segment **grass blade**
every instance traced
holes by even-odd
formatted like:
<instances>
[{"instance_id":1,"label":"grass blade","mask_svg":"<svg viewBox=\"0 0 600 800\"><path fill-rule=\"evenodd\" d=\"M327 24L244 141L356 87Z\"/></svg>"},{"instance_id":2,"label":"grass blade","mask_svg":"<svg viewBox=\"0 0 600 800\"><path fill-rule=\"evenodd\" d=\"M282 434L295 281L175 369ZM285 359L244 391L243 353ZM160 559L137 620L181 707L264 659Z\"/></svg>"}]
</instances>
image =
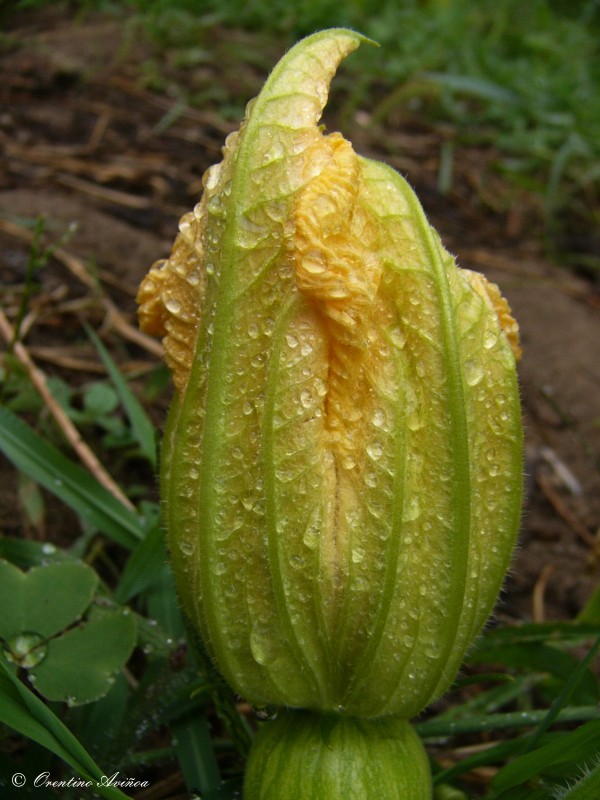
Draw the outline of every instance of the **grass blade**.
<instances>
[{"instance_id":1,"label":"grass blade","mask_svg":"<svg viewBox=\"0 0 600 800\"><path fill-rule=\"evenodd\" d=\"M133 597L148 588L154 581L158 579L162 571L166 569L167 556L164 541L164 536L159 526L154 526L148 533L143 541L139 543L129 558L114 594L115 600L120 603L126 603Z\"/></svg>"},{"instance_id":2,"label":"grass blade","mask_svg":"<svg viewBox=\"0 0 600 800\"><path fill-rule=\"evenodd\" d=\"M568 678L561 692L556 698L548 711L546 716L533 735L528 745L528 750L532 750L557 717L561 710L568 702L577 686L583 678L586 673L588 666L596 655L600 646L600 635L596 640L588 652Z\"/></svg>"},{"instance_id":3,"label":"grass blade","mask_svg":"<svg viewBox=\"0 0 600 800\"><path fill-rule=\"evenodd\" d=\"M44 440L20 419L6 408L0 408L0 448L16 467L54 494L77 513L115 541L129 549L133 548L145 533L141 522L135 513L128 509L86 471L71 461L52 445Z\"/></svg>"},{"instance_id":4,"label":"grass blade","mask_svg":"<svg viewBox=\"0 0 600 800\"><path fill-rule=\"evenodd\" d=\"M47 706L19 681L0 657L0 721L28 738L36 742L52 752L76 770L81 777L94 783L96 791L108 800L127 800L127 796L114 787L104 786L100 783L103 775L102 771L76 738L50 710Z\"/></svg>"},{"instance_id":5,"label":"grass blade","mask_svg":"<svg viewBox=\"0 0 600 800\"><path fill-rule=\"evenodd\" d=\"M102 342L91 329L87 328L87 332L95 346L104 364L115 387L130 422L135 439L143 456L156 468L157 464L157 458L155 428L142 406L124 378Z\"/></svg>"},{"instance_id":6,"label":"grass blade","mask_svg":"<svg viewBox=\"0 0 600 800\"><path fill-rule=\"evenodd\" d=\"M492 784L495 791L502 792L521 784L541 773L553 775L576 770L578 764L595 758L600 750L600 721L596 720L581 726L574 731L566 733L533 751L525 754L516 759L501 769L494 778Z\"/></svg>"},{"instance_id":7,"label":"grass blade","mask_svg":"<svg viewBox=\"0 0 600 800\"><path fill-rule=\"evenodd\" d=\"M218 788L221 781L217 763L212 745L208 720L204 711L196 710L193 715L187 715L171 723L171 729L175 751L189 792L198 791L203 795Z\"/></svg>"},{"instance_id":8,"label":"grass blade","mask_svg":"<svg viewBox=\"0 0 600 800\"><path fill-rule=\"evenodd\" d=\"M548 714L546 709L475 715L459 719L433 718L414 725L415 729L422 738L436 738L462 734L467 734L537 726L545 720ZM578 722L600 719L600 711L596 705L591 706L571 707L562 709L553 721L557 723Z\"/></svg>"}]
</instances>

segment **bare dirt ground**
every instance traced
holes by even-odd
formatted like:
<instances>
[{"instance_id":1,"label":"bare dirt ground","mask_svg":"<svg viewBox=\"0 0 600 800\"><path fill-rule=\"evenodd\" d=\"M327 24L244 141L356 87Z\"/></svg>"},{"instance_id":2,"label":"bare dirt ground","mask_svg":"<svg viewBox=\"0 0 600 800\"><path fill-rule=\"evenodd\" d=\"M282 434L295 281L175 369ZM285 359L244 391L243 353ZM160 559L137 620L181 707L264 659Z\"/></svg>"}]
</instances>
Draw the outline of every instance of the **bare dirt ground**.
<instances>
[{"instance_id":1,"label":"bare dirt ground","mask_svg":"<svg viewBox=\"0 0 600 800\"><path fill-rule=\"evenodd\" d=\"M190 68L179 67L167 56L161 62L126 22L96 16L73 21L62 11L15 16L6 32L13 38L0 52L0 260L1 306L10 324L16 319L32 242L31 221L43 214L47 242L56 242L74 223L76 228L37 276L41 286L33 296L21 330L23 342L39 368L77 384L102 376L103 368L82 327L85 321L98 331L126 375L140 379L158 363L157 346L137 336L134 298L139 282L153 261L168 254L179 217L198 200L203 170L220 158L220 147L227 133L235 127L215 106L216 86L249 100L258 90L267 69L233 55L258 50L265 65L273 64L284 49L275 43L253 42L248 35L226 30L212 32L203 46L211 48L211 58ZM440 144L453 134L447 127L430 128L415 121L390 118L386 127L371 125L367 107L342 122L334 114L326 120L329 130L341 125L359 152L386 160L408 177L444 242L462 266L483 271L503 289L520 324L524 354L520 369L527 440L527 496L520 543L499 615L513 619L564 619L576 616L600 579L600 297L592 282L546 260L539 239L535 200L504 184L491 167L496 155L493 151L456 148L452 189L443 196L437 190ZM23 535L27 530L15 498L13 469L3 462L0 471L0 535ZM213 97L206 107L189 108L176 86ZM64 535L50 518L45 535L62 542ZM158 68L163 80L156 89L148 85ZM152 410L160 425L165 399Z\"/></svg>"}]
</instances>

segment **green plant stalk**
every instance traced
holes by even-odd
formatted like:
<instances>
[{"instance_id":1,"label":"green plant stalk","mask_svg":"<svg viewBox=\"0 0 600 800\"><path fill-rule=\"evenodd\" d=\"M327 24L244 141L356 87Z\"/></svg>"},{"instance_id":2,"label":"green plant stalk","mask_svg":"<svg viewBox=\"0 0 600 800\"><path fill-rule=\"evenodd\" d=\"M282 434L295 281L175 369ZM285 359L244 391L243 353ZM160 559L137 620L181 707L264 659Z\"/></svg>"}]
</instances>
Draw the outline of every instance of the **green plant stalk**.
<instances>
[{"instance_id":1,"label":"green plant stalk","mask_svg":"<svg viewBox=\"0 0 600 800\"><path fill-rule=\"evenodd\" d=\"M479 275L458 269L429 224L412 190L391 168L357 156L341 134L324 135L318 124L338 63L364 40L356 33L338 28L308 37L279 61L257 99L251 102L239 132L227 138L223 162L205 173L203 199L182 221L171 257L153 267L139 290L140 318L143 330L163 336L176 390L163 442L162 499L174 572L184 609L231 687L254 704L292 709L258 734L250 755L246 798L304 797L301 767L310 747L324 800L343 798L342 763L355 762L354 781L379 799L430 797L424 757L408 721L449 687L467 649L489 615L510 558L520 515L522 436L516 376L517 327L499 290ZM377 785L375 771L387 777Z\"/></svg>"}]
</instances>

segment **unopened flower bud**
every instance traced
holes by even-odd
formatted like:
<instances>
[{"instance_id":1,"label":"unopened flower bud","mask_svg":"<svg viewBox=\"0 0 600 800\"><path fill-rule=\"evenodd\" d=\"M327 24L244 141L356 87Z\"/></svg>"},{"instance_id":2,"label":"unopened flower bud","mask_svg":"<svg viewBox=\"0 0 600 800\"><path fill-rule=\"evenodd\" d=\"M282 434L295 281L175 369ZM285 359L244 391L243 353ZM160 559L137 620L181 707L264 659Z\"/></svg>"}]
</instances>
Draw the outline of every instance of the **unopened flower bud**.
<instances>
[{"instance_id":1,"label":"unopened flower bud","mask_svg":"<svg viewBox=\"0 0 600 800\"><path fill-rule=\"evenodd\" d=\"M139 291L142 328L162 336L177 390L164 439L162 493L172 561L182 604L232 688L252 702L375 717L393 714L408 720L450 685L467 649L489 616L509 561L518 526L521 501L521 425L516 374L517 328L499 291L481 276L458 268L427 221L412 189L391 167L358 156L340 133L324 134L318 124L338 62L361 43L359 34L335 29L308 37L281 60L247 113L239 132L228 136L220 164L207 170L201 202L183 220L170 259L154 266Z\"/></svg>"}]
</instances>

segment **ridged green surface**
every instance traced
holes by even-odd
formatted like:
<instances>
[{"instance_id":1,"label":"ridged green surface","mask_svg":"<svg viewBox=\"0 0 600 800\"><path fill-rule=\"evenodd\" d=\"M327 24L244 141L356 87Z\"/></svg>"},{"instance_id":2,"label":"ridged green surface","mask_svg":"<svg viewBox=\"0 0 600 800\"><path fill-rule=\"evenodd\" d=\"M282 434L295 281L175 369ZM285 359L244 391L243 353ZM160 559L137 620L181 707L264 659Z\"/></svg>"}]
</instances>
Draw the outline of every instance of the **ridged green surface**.
<instances>
[{"instance_id":1,"label":"ridged green surface","mask_svg":"<svg viewBox=\"0 0 600 800\"><path fill-rule=\"evenodd\" d=\"M347 800L431 800L431 782L428 760L420 740L406 721L388 717L377 720L365 720L320 715L307 712L286 712L282 717L268 723L259 731L249 757L244 786L244 800Z\"/></svg>"}]
</instances>

